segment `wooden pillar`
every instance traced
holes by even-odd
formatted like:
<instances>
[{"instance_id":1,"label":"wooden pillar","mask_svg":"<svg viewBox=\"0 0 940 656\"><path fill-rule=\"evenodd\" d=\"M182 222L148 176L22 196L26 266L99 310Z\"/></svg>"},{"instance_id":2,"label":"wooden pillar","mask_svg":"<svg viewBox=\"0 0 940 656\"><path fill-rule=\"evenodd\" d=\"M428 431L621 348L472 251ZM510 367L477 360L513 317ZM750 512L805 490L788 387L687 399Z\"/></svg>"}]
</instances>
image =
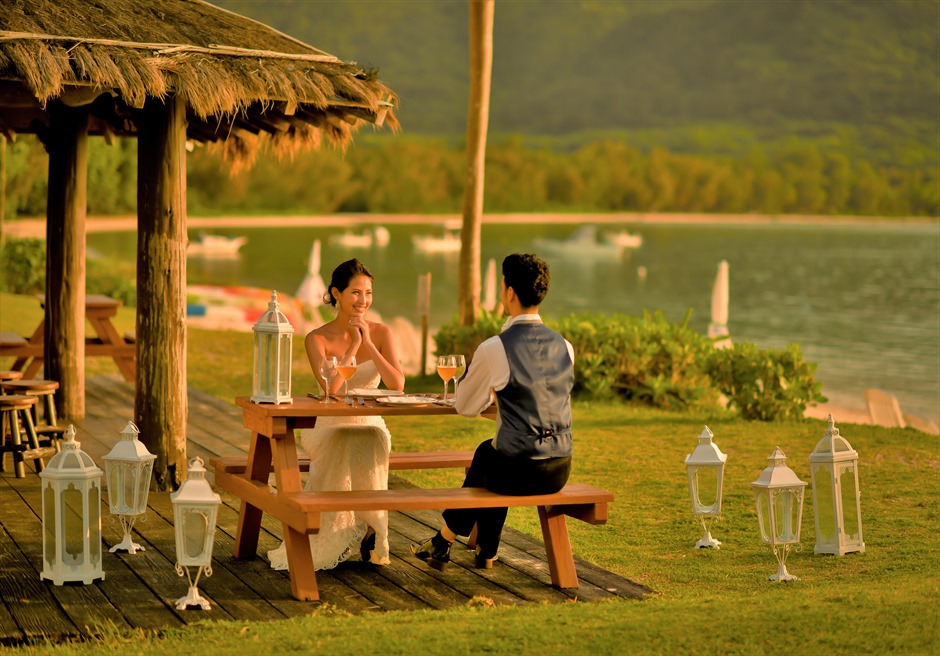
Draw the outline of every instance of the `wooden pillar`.
<instances>
[{"instance_id":1,"label":"wooden pillar","mask_svg":"<svg viewBox=\"0 0 940 656\"><path fill-rule=\"evenodd\" d=\"M465 185L463 203L463 222L461 234L462 242L459 265L459 324L466 326L474 324L480 304L480 245L484 190L484 170L490 96L493 47L494 0L469 0L470 48L470 81L467 132Z\"/></svg>"},{"instance_id":2,"label":"wooden pillar","mask_svg":"<svg viewBox=\"0 0 940 656\"><path fill-rule=\"evenodd\" d=\"M87 138L88 116L84 110L65 106L59 103L49 103L50 129L46 145L49 156L46 239L46 265L44 351L44 375L46 379L58 381L60 386L55 398L59 416L75 420L85 417L85 318L86 246L85 238L87 163Z\"/></svg>"},{"instance_id":3,"label":"wooden pillar","mask_svg":"<svg viewBox=\"0 0 940 656\"><path fill-rule=\"evenodd\" d=\"M153 488L164 491L175 489L186 474L186 430L188 411L186 371L186 339L185 308L186 286L186 166L185 147L186 133L185 102L173 95L163 101L150 98L137 116L138 138L138 212L137 307L136 323L137 353L135 421L141 432L140 438L155 456Z\"/></svg>"}]
</instances>

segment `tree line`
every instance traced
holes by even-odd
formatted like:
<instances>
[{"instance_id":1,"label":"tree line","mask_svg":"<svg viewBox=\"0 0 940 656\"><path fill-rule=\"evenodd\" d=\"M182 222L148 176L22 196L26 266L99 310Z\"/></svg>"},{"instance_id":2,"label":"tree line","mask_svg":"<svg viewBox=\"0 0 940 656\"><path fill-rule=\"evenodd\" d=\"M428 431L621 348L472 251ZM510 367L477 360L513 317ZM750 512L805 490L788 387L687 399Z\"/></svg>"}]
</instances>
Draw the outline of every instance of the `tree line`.
<instances>
[{"instance_id":1,"label":"tree line","mask_svg":"<svg viewBox=\"0 0 940 656\"><path fill-rule=\"evenodd\" d=\"M615 140L598 141L567 150L532 145L519 137L509 137L490 144L486 159L485 212L642 212L916 216L940 217L940 167L929 165L918 167L881 166L807 140L796 140L782 147L762 148L757 145L739 154L714 155L676 152L660 146L643 149ZM187 157L188 212L193 215L237 214L412 213L459 213L463 193L465 157L462 144L430 137L367 137L344 152L330 149L302 153L285 160L263 151L251 167L234 172L216 148L198 148ZM101 138L89 140L88 213L94 215L123 215L136 213L136 141L127 138L108 147ZM6 179L7 217L45 215L47 158L40 144L26 134L8 146Z\"/></svg>"}]
</instances>

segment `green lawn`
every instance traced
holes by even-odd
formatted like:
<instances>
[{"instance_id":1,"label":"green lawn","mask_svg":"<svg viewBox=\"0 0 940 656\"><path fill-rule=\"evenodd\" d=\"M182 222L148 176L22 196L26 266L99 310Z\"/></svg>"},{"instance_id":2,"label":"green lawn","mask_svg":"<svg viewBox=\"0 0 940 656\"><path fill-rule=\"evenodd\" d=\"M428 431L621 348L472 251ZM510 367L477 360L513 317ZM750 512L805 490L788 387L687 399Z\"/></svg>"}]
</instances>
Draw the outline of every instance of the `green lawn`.
<instances>
[{"instance_id":1,"label":"green lawn","mask_svg":"<svg viewBox=\"0 0 940 656\"><path fill-rule=\"evenodd\" d=\"M614 403L575 402L575 479L611 490L616 496L606 526L568 523L576 554L657 591L647 600L504 608L475 607L445 612L398 612L350 617L319 607L309 617L268 623L207 623L158 636L112 634L90 644L18 648L10 653L92 654L128 649L136 653L177 655L184 652L360 654L369 651L385 654L466 654L478 652L539 654L706 653L747 654L796 653L870 653L937 654L940 647L940 438L913 430L839 424L842 434L858 452L866 553L840 557L814 555L813 505L810 491L804 508L802 551L790 555L787 568L801 580L790 583L767 582L777 565L770 550L760 545L750 483L758 477L776 445L786 453L796 474L809 483L808 457L826 427L822 421L762 424L722 416L670 413ZM692 519L683 461L705 423L714 431L715 441L728 456L724 487L724 514L711 533L724 544L718 551L692 549L702 530ZM227 399L249 391L252 336L189 330L190 385ZM398 418L389 418L395 449L470 449L488 435L489 422ZM39 319L36 301L0 293L0 330L29 333ZM537 519L530 509L513 509L508 520L512 527L540 538ZM408 475L417 485L459 484L459 475L443 470ZM313 388L300 347L295 361L295 394ZM111 364L90 359L88 373L107 371ZM407 383L412 390L435 385L431 378ZM121 315L122 329L134 326L130 312Z\"/></svg>"}]
</instances>

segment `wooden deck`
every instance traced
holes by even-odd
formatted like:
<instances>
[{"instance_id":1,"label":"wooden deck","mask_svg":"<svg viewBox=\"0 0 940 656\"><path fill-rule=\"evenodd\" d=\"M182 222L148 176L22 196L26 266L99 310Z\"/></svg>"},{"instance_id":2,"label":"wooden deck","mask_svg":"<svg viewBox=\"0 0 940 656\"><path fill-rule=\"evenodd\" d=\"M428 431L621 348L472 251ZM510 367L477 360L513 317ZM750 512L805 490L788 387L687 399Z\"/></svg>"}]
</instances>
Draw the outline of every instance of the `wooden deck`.
<instances>
[{"instance_id":1,"label":"wooden deck","mask_svg":"<svg viewBox=\"0 0 940 656\"><path fill-rule=\"evenodd\" d=\"M57 641L86 639L97 634L101 626L158 631L208 619L274 620L303 615L324 604L349 613L455 607L490 601L497 605L591 601L614 597L641 598L651 590L576 558L580 589L563 591L552 588L542 543L510 529L505 530L498 565L490 571L472 568L472 553L456 545L447 573L440 573L415 560L407 550L411 542L427 537L442 524L439 512L390 513L391 566L377 567L361 563L357 556L333 570L318 573L321 602L301 602L292 598L287 573L270 570L265 554L281 542L281 526L266 516L256 559L234 560L232 552L239 502L223 493L214 548L213 577L200 580L199 589L211 602L211 611L175 610L174 602L188 591L186 581L175 574L175 544L169 493L151 493L146 521L135 525L135 539L147 549L137 554L111 554L106 550L120 540L120 529L107 512L107 494L103 498L104 580L89 585L71 584L56 586L41 580L41 532L40 479L31 466L26 479L15 479L9 465L0 478L0 645L24 644L43 639ZM116 375L87 379L87 418L75 426L83 449L98 463L120 437L120 431L133 416L132 388ZM200 392L189 390L188 457L246 455L249 438L238 408ZM391 477L390 486L408 485L401 478Z\"/></svg>"}]
</instances>

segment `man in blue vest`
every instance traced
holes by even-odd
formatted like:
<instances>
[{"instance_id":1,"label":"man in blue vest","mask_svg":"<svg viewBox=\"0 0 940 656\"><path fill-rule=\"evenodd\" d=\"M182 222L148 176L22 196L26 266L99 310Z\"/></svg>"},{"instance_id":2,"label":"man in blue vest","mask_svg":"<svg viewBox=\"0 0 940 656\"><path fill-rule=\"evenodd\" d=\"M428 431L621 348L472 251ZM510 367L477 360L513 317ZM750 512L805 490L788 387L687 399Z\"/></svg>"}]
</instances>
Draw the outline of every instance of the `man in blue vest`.
<instances>
[{"instance_id":1,"label":"man in blue vest","mask_svg":"<svg viewBox=\"0 0 940 656\"><path fill-rule=\"evenodd\" d=\"M570 473L572 449L570 395L574 382L572 345L559 334L543 325L538 309L549 288L550 276L547 264L532 254L511 254L502 263L501 301L509 317L500 335L489 338L480 345L473 356L467 375L457 389L455 408L463 416L477 416L495 400L499 410L496 435L478 446L463 484L464 487L484 487L499 494L518 495L553 493L564 487ZM443 512L445 526L434 536L411 547L412 554L441 571L450 560L450 548L457 535L468 536L476 523L478 531L475 567L493 568L508 508L486 509L448 509Z\"/></svg>"}]
</instances>

